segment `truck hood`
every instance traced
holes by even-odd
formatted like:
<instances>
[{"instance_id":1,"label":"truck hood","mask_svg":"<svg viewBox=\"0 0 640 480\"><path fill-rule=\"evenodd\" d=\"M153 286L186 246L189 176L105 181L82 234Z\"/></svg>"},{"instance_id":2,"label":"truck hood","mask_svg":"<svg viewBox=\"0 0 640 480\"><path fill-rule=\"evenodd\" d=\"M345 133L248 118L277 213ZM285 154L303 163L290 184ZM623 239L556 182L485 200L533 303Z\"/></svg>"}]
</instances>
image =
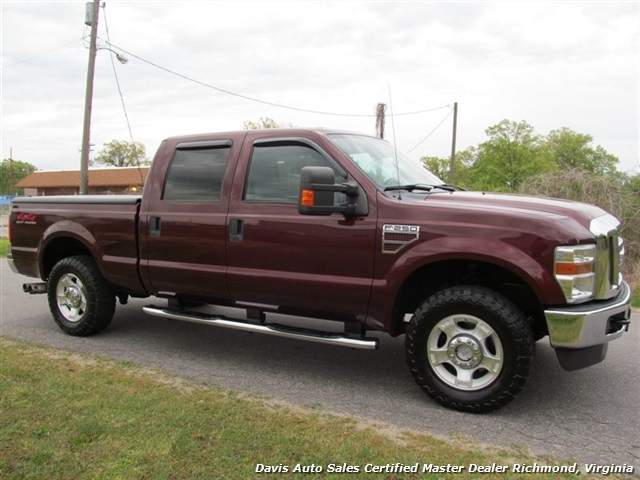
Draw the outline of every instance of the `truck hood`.
<instances>
[{"instance_id":1,"label":"truck hood","mask_svg":"<svg viewBox=\"0 0 640 480\"><path fill-rule=\"evenodd\" d=\"M409 200L441 211L452 221L463 220L478 227L500 227L523 231L527 231L558 240L563 236L565 241L582 241L594 238L589 228L593 219L604 216L608 213L596 206L583 203L549 198L497 193L469 192L434 192L427 195L417 195L410 199L403 196L403 201Z\"/></svg>"}]
</instances>

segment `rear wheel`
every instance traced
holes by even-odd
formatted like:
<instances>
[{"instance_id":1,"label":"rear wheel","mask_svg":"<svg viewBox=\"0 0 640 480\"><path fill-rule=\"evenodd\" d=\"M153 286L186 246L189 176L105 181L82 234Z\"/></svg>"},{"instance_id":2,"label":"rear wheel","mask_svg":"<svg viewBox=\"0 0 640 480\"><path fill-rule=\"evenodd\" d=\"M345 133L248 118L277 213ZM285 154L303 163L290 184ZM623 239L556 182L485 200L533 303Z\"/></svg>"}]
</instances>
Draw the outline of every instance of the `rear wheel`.
<instances>
[{"instance_id":1,"label":"rear wheel","mask_svg":"<svg viewBox=\"0 0 640 480\"><path fill-rule=\"evenodd\" d=\"M446 407L464 411L481 413L497 409L509 403L524 386L532 366L534 355L534 338L531 324L526 319L523 313L507 298L491 290L481 287L471 286L446 289L431 296L416 311L408 327L405 343L408 362L415 380L428 395Z\"/></svg>"},{"instance_id":2,"label":"rear wheel","mask_svg":"<svg viewBox=\"0 0 640 480\"><path fill-rule=\"evenodd\" d=\"M108 326L111 321L115 311L115 295L103 277L94 260L88 256L75 256L62 259L53 268L48 280L48 300L50 309L56 322L62 330L71 335L78 336L86 336L99 332Z\"/></svg>"}]
</instances>

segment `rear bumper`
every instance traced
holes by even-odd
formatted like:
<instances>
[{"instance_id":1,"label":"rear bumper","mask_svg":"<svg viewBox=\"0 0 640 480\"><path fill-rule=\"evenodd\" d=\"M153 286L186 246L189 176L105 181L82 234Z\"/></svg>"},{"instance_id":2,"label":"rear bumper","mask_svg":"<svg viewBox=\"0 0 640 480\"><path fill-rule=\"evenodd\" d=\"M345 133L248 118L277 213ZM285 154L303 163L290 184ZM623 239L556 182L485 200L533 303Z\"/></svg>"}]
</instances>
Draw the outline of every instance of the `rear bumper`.
<instances>
[{"instance_id":1,"label":"rear bumper","mask_svg":"<svg viewBox=\"0 0 640 480\"><path fill-rule=\"evenodd\" d=\"M607 301L591 302L585 304L558 308L551 308L545 311L551 346L557 349L582 349L605 344L612 340L619 338L628 328L631 310L630 308L631 290L627 282L622 282L620 292L617 297Z\"/></svg>"}]
</instances>

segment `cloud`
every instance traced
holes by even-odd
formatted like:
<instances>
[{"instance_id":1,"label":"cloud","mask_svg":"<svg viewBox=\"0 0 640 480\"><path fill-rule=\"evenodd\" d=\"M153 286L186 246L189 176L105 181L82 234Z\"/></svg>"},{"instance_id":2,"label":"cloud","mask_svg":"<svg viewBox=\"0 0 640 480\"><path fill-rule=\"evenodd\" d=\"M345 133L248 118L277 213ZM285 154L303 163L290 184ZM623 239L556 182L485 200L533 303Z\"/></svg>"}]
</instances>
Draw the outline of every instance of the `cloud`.
<instances>
[{"instance_id":1,"label":"cloud","mask_svg":"<svg viewBox=\"0 0 640 480\"><path fill-rule=\"evenodd\" d=\"M484 129L504 119L527 120L541 134L565 126L594 137L594 141L622 160L626 169L638 163L638 5L624 2L194 2L111 2L101 14L100 38L106 39L105 18L112 43L138 56L196 80L243 95L298 108L343 113L374 114L377 102L393 103L394 112L422 110L460 102L458 141L460 149L484 141ZM3 103L2 142L23 159L43 168L73 168L78 164L88 51L82 47L84 5L80 2L22 3L2 12ZM161 139L174 134L242 128L242 122L265 116L296 125L333 127L374 133L374 118L315 115L261 104L228 95L169 73L132 57L127 65L115 64L134 135L152 153ZM91 137L97 148L114 138L127 139L129 135L108 51L98 52ZM447 109L395 120L399 149L411 148L447 116ZM447 156L450 150L451 124L447 121L413 154ZM37 146L50 144L49 150Z\"/></svg>"}]
</instances>

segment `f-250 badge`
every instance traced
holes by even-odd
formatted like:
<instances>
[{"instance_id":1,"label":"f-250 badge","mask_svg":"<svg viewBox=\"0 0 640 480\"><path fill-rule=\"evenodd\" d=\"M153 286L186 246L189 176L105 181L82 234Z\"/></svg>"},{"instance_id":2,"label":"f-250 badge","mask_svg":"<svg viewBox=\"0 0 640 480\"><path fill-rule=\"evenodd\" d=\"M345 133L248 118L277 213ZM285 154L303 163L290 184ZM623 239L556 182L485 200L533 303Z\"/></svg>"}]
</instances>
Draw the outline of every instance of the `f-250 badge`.
<instances>
[{"instance_id":1,"label":"f-250 badge","mask_svg":"<svg viewBox=\"0 0 640 480\"><path fill-rule=\"evenodd\" d=\"M393 225L387 224L383 226L382 253L391 254L397 253L409 244L418 240L419 238L420 227L411 225Z\"/></svg>"}]
</instances>

